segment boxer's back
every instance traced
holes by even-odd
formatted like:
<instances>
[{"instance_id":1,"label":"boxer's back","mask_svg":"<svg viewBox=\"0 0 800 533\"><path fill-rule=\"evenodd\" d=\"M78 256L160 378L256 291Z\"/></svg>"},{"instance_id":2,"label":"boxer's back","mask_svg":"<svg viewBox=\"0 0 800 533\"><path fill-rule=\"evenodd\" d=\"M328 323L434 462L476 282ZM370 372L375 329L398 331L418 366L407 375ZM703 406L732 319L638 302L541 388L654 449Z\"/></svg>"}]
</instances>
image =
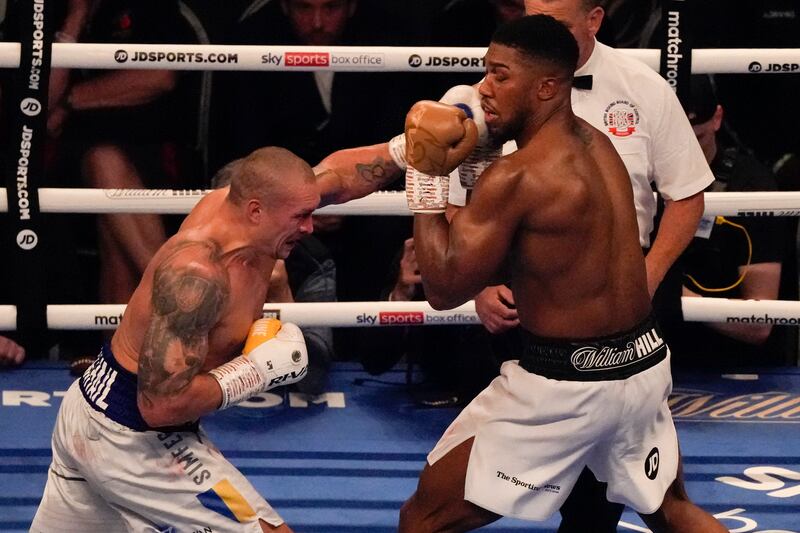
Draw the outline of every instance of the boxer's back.
<instances>
[{"instance_id":1,"label":"boxer's back","mask_svg":"<svg viewBox=\"0 0 800 533\"><path fill-rule=\"evenodd\" d=\"M596 337L625 330L637 325L649 312L650 306L644 261L638 238L638 231L629 176L615 149L604 135L576 116L573 121L566 121L543 129L521 150L510 156L509 162L523 168L517 200L531 206L519 228L511 261L512 282L522 326L541 336L567 338Z\"/></svg>"}]
</instances>

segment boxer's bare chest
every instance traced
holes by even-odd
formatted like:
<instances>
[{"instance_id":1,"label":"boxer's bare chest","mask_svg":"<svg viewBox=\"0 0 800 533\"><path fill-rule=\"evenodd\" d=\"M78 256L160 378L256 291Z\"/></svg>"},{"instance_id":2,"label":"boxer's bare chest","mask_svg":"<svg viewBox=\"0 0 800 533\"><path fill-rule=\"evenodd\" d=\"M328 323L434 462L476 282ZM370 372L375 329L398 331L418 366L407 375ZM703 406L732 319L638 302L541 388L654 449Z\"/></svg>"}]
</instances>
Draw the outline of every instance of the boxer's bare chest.
<instances>
[{"instance_id":1,"label":"boxer's bare chest","mask_svg":"<svg viewBox=\"0 0 800 533\"><path fill-rule=\"evenodd\" d=\"M230 284L229 293L221 321L212 331L209 337L209 350L207 359L204 367L212 368L221 364L240 354L242 346L252 323L257 319L262 317L263 307L265 301L270 275L274 261L249 262L245 261L228 265Z\"/></svg>"}]
</instances>

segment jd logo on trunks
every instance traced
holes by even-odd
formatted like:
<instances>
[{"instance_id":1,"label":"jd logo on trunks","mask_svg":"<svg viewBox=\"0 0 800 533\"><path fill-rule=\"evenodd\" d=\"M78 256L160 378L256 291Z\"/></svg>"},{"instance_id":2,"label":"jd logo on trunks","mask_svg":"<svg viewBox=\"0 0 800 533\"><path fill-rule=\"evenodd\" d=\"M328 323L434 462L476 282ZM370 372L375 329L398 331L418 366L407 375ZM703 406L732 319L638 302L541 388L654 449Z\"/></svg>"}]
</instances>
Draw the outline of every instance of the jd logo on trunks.
<instances>
[{"instance_id":1,"label":"jd logo on trunks","mask_svg":"<svg viewBox=\"0 0 800 533\"><path fill-rule=\"evenodd\" d=\"M654 447L650 452L647 457L644 463L644 467L645 473L648 479L653 480L657 477L659 466L659 451L657 447Z\"/></svg>"},{"instance_id":2,"label":"jd logo on trunks","mask_svg":"<svg viewBox=\"0 0 800 533\"><path fill-rule=\"evenodd\" d=\"M584 346L575 350L570 357L570 362L576 370L585 372L614 369L624 367L636 363L657 353L666 347L664 340L659 336L655 328L652 328L636 338L632 342L628 342L623 349L613 346L606 345L590 346Z\"/></svg>"}]
</instances>

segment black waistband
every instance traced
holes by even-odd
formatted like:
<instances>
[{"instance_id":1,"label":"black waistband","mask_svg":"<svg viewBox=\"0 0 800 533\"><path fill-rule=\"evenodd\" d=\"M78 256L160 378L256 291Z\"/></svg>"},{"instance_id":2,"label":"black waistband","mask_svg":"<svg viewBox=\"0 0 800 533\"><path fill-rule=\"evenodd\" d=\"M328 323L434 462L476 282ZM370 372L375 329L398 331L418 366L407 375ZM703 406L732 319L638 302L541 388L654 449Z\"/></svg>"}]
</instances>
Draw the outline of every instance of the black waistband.
<instances>
[{"instance_id":1,"label":"black waistband","mask_svg":"<svg viewBox=\"0 0 800 533\"><path fill-rule=\"evenodd\" d=\"M197 431L198 426L197 422L174 427L154 428L148 425L143 418L137 404L137 376L121 366L111 352L110 346L106 343L102 348L97 358L81 377L79 382L79 386L85 400L96 410L103 413L111 420L136 431L147 431L151 430L166 431Z\"/></svg>"},{"instance_id":2,"label":"black waistband","mask_svg":"<svg viewBox=\"0 0 800 533\"><path fill-rule=\"evenodd\" d=\"M571 381L600 381L625 379L657 364L666 358L669 349L653 316L648 316L642 323L628 331L601 338L574 340L541 338L522 328L524 344L523 354L519 362L520 366L530 372L552 379Z\"/></svg>"}]
</instances>

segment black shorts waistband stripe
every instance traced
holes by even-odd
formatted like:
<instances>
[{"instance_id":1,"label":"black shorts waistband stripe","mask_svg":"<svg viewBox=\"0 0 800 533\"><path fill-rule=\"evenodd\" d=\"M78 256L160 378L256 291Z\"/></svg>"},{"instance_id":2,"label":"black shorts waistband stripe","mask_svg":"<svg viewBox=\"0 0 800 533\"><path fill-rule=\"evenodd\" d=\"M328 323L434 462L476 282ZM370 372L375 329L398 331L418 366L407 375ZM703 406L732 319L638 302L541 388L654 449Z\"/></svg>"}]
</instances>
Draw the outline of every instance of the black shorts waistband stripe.
<instances>
[{"instance_id":1,"label":"black shorts waistband stripe","mask_svg":"<svg viewBox=\"0 0 800 533\"><path fill-rule=\"evenodd\" d=\"M521 367L528 371L548 378L572 381L597 381L625 379L657 364L665 359L669 351L660 329L654 318L650 315L638 325L629 330L612 335L589 339L577 340L555 339L539 337L523 329L523 337L525 344L519 363Z\"/></svg>"}]
</instances>

